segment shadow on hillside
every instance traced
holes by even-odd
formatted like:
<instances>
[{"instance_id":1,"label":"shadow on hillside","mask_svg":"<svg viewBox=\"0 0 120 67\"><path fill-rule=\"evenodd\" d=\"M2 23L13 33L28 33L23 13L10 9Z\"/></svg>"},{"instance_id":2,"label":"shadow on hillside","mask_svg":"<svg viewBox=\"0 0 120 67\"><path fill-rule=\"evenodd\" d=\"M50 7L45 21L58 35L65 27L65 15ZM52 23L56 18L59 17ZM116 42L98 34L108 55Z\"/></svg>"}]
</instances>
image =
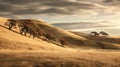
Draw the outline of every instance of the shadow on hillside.
<instances>
[{"instance_id":1,"label":"shadow on hillside","mask_svg":"<svg viewBox=\"0 0 120 67\"><path fill-rule=\"evenodd\" d=\"M94 36L88 35L90 36L84 36L85 38L96 41L103 42L108 42L113 43L120 44L120 38L112 38L100 36Z\"/></svg>"},{"instance_id":2,"label":"shadow on hillside","mask_svg":"<svg viewBox=\"0 0 120 67\"><path fill-rule=\"evenodd\" d=\"M108 42L113 43L120 44L120 38L112 38L108 36L109 37L105 36L96 36L83 33L73 32L71 32L79 36L81 36L89 40L102 42Z\"/></svg>"},{"instance_id":3,"label":"shadow on hillside","mask_svg":"<svg viewBox=\"0 0 120 67\"><path fill-rule=\"evenodd\" d=\"M117 45L109 42L99 41L99 39L97 40L92 41L92 39L88 40L82 40L75 38L70 37L68 36L64 36L65 40L69 43L67 44L73 44L77 46L78 48L78 46L83 47L95 48L104 49L112 49L116 50L120 49L120 47Z\"/></svg>"},{"instance_id":4,"label":"shadow on hillside","mask_svg":"<svg viewBox=\"0 0 120 67\"><path fill-rule=\"evenodd\" d=\"M79 39L73 38L68 36L64 36L64 37L66 40L67 41L70 43L82 45L84 44L84 41Z\"/></svg>"},{"instance_id":5,"label":"shadow on hillside","mask_svg":"<svg viewBox=\"0 0 120 67\"><path fill-rule=\"evenodd\" d=\"M10 31L14 32L18 34L21 34L19 32L12 30L10 30ZM0 27L2 27L9 30L9 29L6 27L2 25L0 25Z\"/></svg>"}]
</instances>

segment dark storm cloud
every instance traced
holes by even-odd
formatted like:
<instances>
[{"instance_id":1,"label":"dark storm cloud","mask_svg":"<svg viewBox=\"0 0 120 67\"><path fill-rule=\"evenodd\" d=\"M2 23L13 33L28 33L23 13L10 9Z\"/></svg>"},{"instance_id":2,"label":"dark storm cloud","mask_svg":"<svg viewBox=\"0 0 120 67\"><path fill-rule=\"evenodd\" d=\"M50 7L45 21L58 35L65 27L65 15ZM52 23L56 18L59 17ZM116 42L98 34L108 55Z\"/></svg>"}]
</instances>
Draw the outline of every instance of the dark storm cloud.
<instances>
[{"instance_id":1,"label":"dark storm cloud","mask_svg":"<svg viewBox=\"0 0 120 67\"><path fill-rule=\"evenodd\" d=\"M105 4L106 4L110 6L114 6L119 7L120 5L120 0L105 0L101 1Z\"/></svg>"},{"instance_id":2,"label":"dark storm cloud","mask_svg":"<svg viewBox=\"0 0 120 67\"><path fill-rule=\"evenodd\" d=\"M82 10L87 10L85 11L90 10L99 9L100 7L98 5L87 2L74 1L66 0L0 0L0 5L1 11L0 9L0 14L3 15L2 12L8 12L12 15L26 15L41 14L74 14L78 12L78 13Z\"/></svg>"},{"instance_id":3,"label":"dark storm cloud","mask_svg":"<svg viewBox=\"0 0 120 67\"><path fill-rule=\"evenodd\" d=\"M12 10L13 8L12 9L13 6L5 4L1 4L0 2L0 12L7 12Z\"/></svg>"},{"instance_id":4,"label":"dark storm cloud","mask_svg":"<svg viewBox=\"0 0 120 67\"><path fill-rule=\"evenodd\" d=\"M120 0L104 0L102 1L108 3L111 2L115 2L120 1Z\"/></svg>"},{"instance_id":5,"label":"dark storm cloud","mask_svg":"<svg viewBox=\"0 0 120 67\"><path fill-rule=\"evenodd\" d=\"M107 3L116 1L114 0L104 0L103 2Z\"/></svg>"},{"instance_id":6,"label":"dark storm cloud","mask_svg":"<svg viewBox=\"0 0 120 67\"><path fill-rule=\"evenodd\" d=\"M57 8L53 8L41 9L38 10L33 8L29 8L27 9L22 10L18 10L11 12L14 14L20 14L18 15L23 14L23 15L30 14L72 14L74 12L69 12L65 10Z\"/></svg>"}]
</instances>

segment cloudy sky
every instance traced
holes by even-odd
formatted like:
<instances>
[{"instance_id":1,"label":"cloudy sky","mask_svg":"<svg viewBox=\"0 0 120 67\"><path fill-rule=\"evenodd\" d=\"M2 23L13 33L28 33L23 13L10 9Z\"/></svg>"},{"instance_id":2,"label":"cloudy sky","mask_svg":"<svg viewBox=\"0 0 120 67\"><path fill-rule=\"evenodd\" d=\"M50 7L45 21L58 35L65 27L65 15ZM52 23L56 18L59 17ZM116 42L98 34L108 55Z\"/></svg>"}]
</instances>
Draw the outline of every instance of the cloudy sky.
<instances>
[{"instance_id":1,"label":"cloudy sky","mask_svg":"<svg viewBox=\"0 0 120 67\"><path fill-rule=\"evenodd\" d=\"M117 26L117 30L120 25L120 0L0 0L0 16L4 17L15 18L29 18L43 20L49 23L68 23L71 22L77 24L82 25L84 26L79 28L97 28L104 27L110 27L112 25L116 28ZM64 29L71 29L68 26L70 25L68 24L65 25L69 25ZM82 22L88 22L86 23L80 23ZM94 22L95 22L95 24L91 23ZM97 25L100 24L101 26ZM61 25L63 26L65 24ZM101 25L102 24L104 25ZM91 26L92 25L94 26Z\"/></svg>"}]
</instances>

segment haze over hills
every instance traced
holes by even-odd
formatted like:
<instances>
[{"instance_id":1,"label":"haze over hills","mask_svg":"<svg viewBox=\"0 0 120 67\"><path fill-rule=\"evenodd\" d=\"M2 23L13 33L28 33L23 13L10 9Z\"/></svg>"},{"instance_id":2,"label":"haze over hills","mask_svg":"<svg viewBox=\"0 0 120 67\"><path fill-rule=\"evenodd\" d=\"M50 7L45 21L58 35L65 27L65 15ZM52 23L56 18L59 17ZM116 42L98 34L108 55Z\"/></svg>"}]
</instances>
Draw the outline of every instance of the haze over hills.
<instances>
[{"instance_id":1,"label":"haze over hills","mask_svg":"<svg viewBox=\"0 0 120 67\"><path fill-rule=\"evenodd\" d=\"M62 28L66 30L78 32L90 33L92 31L98 31L96 32L105 31L107 32L111 35L120 35L120 32L117 30L120 30L120 27L119 26L115 26L117 25L112 22L108 21L103 21L99 22L58 22L51 24L60 28Z\"/></svg>"},{"instance_id":2,"label":"haze over hills","mask_svg":"<svg viewBox=\"0 0 120 67\"><path fill-rule=\"evenodd\" d=\"M66 22L62 23L55 23L51 24L62 28L68 30L81 29L94 28L106 27L110 27L111 26L107 24L103 24L102 22Z\"/></svg>"}]
</instances>

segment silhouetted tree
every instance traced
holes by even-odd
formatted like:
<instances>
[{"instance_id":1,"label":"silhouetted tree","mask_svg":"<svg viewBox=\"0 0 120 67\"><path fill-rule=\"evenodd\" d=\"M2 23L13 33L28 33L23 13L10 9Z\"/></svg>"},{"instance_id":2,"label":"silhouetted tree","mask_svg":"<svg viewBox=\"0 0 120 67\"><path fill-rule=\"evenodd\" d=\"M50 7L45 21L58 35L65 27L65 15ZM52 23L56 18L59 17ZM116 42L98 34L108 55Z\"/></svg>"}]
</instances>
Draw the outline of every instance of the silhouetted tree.
<instances>
[{"instance_id":1,"label":"silhouetted tree","mask_svg":"<svg viewBox=\"0 0 120 67\"><path fill-rule=\"evenodd\" d=\"M95 31L94 31L89 34L97 36L100 35Z\"/></svg>"},{"instance_id":2,"label":"silhouetted tree","mask_svg":"<svg viewBox=\"0 0 120 67\"><path fill-rule=\"evenodd\" d=\"M15 25L16 27L16 23L15 20L10 19L6 21L8 21L9 30L11 30Z\"/></svg>"},{"instance_id":3,"label":"silhouetted tree","mask_svg":"<svg viewBox=\"0 0 120 67\"><path fill-rule=\"evenodd\" d=\"M66 45L67 43L67 41L63 38L59 39L59 40L62 46Z\"/></svg>"},{"instance_id":4,"label":"silhouetted tree","mask_svg":"<svg viewBox=\"0 0 120 67\"><path fill-rule=\"evenodd\" d=\"M99 35L105 36L109 36L109 34L103 31L101 31L100 33L99 31Z\"/></svg>"}]
</instances>

